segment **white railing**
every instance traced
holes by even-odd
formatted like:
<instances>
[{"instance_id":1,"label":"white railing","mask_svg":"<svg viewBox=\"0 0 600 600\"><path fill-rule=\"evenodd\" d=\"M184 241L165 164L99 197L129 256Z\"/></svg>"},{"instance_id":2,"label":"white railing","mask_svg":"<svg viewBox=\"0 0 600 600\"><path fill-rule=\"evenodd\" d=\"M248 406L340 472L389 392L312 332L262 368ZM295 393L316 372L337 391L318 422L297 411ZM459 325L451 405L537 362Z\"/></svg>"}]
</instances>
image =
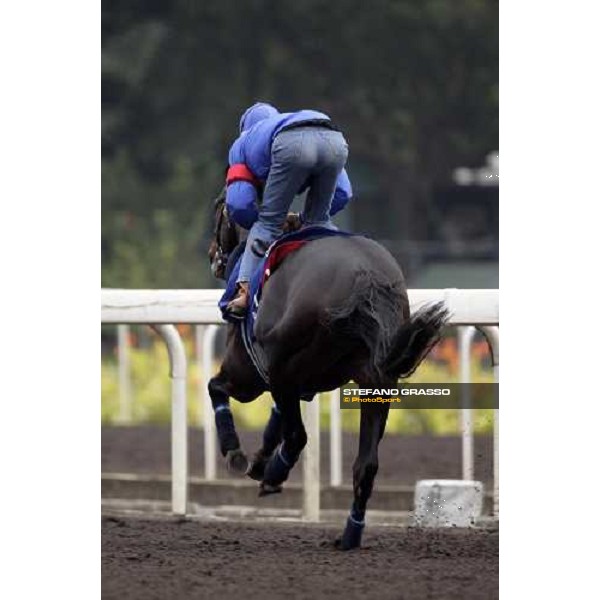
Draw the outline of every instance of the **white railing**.
<instances>
[{"instance_id":1,"label":"white railing","mask_svg":"<svg viewBox=\"0 0 600 600\"><path fill-rule=\"evenodd\" d=\"M205 478L216 479L217 442L212 407L207 387L208 380L213 375L214 357L214 343L218 325L224 325L217 305L223 290L136 290L102 289L102 323L151 325L163 338L168 347L172 384L172 510L176 514L185 514L187 509L187 403L185 383L187 378L187 364L180 337L173 325L183 323L208 326L197 329L197 351L199 366L203 373L199 395L203 403L203 418L205 453ZM442 290L409 290L411 312L428 303L444 300L451 313L450 325L459 327L459 346L462 382L470 380L469 361L471 344L475 325L485 334L492 353L495 380L499 382L499 321L498 290L469 290L446 289ZM304 453L304 494L303 511L306 520L318 520L320 488L319 467L319 399L305 407L305 421L309 442ZM342 480L341 412L337 395L330 394L331 419L330 478L332 485L340 485ZM473 436L470 410L462 409L463 478L473 479ZM499 513L498 498L498 410L494 412L494 515Z\"/></svg>"}]
</instances>

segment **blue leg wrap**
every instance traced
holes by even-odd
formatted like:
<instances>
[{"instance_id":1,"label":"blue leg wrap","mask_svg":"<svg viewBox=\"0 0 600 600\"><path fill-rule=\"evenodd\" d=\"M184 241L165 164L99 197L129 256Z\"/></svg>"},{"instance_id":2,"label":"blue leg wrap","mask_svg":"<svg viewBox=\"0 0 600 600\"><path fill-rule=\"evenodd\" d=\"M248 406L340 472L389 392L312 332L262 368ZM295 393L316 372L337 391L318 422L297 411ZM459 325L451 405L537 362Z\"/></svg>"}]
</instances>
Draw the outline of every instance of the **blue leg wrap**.
<instances>
[{"instance_id":1,"label":"blue leg wrap","mask_svg":"<svg viewBox=\"0 0 600 600\"><path fill-rule=\"evenodd\" d=\"M350 519L356 524L362 526L364 526L365 522L365 511L361 511L354 507L353 507L350 513Z\"/></svg>"},{"instance_id":2,"label":"blue leg wrap","mask_svg":"<svg viewBox=\"0 0 600 600\"><path fill-rule=\"evenodd\" d=\"M287 478L291 469L295 462L288 457L282 444L268 462L265 468L264 477L263 481L276 485L284 482Z\"/></svg>"},{"instance_id":3,"label":"blue leg wrap","mask_svg":"<svg viewBox=\"0 0 600 600\"><path fill-rule=\"evenodd\" d=\"M347 550L360 547L363 532L365 524L364 515L365 515L364 511L360 511L353 507L347 520L341 541L341 547L343 550Z\"/></svg>"},{"instance_id":4,"label":"blue leg wrap","mask_svg":"<svg viewBox=\"0 0 600 600\"><path fill-rule=\"evenodd\" d=\"M214 409L215 415L215 422L220 444L220 449L223 456L225 456L228 451L237 449L241 446L236 432L232 414L228 405L226 404L221 404Z\"/></svg>"}]
</instances>

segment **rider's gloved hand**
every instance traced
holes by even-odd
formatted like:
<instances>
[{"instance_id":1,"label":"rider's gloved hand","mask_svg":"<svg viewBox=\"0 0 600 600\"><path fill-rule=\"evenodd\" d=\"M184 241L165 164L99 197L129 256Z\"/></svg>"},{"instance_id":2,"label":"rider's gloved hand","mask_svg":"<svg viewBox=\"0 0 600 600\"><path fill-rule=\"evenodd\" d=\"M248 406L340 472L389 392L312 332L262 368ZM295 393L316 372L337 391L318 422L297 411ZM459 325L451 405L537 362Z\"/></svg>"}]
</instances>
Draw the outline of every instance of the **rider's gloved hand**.
<instances>
[{"instance_id":1,"label":"rider's gloved hand","mask_svg":"<svg viewBox=\"0 0 600 600\"><path fill-rule=\"evenodd\" d=\"M302 221L300 213L288 213L286 220L284 224L283 229L284 234L290 233L299 230L302 226Z\"/></svg>"}]
</instances>

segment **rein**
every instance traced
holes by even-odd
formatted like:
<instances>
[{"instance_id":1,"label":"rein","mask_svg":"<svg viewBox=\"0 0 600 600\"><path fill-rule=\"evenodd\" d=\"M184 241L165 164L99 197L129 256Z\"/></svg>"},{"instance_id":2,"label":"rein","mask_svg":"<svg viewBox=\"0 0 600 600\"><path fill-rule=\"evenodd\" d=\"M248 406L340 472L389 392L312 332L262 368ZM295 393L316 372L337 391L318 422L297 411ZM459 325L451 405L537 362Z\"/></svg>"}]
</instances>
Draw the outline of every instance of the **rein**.
<instances>
[{"instance_id":1,"label":"rein","mask_svg":"<svg viewBox=\"0 0 600 600\"><path fill-rule=\"evenodd\" d=\"M211 271L216 278L225 279L225 272L229 257L232 248L224 249L223 232L224 225L227 233L226 238L237 237L237 231L234 224L232 224L226 213L227 209L225 203L225 195L221 194L215 202L215 206L217 213L216 223L214 231L215 241L215 253L211 261Z\"/></svg>"}]
</instances>

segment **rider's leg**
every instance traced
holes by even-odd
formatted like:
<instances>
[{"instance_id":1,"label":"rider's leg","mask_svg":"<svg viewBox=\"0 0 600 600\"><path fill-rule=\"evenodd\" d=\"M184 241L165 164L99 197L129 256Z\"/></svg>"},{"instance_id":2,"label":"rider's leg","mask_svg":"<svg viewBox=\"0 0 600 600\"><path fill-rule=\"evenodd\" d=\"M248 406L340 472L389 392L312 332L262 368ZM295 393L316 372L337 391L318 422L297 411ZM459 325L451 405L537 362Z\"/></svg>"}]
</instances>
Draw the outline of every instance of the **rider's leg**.
<instances>
[{"instance_id":1,"label":"rider's leg","mask_svg":"<svg viewBox=\"0 0 600 600\"><path fill-rule=\"evenodd\" d=\"M250 230L237 282L242 285L239 296L228 306L233 313L243 313L247 305L247 285L269 245L280 235L289 209L296 194L308 177L314 164L314 157L306 156L303 140L304 130L291 130L277 135L272 145L271 166L264 190L263 200L259 210L259 217Z\"/></svg>"},{"instance_id":2,"label":"rider's leg","mask_svg":"<svg viewBox=\"0 0 600 600\"><path fill-rule=\"evenodd\" d=\"M330 219L330 209L338 177L346 162L348 155L348 146L344 137L340 132L321 129L317 129L311 134L315 136L315 144L318 149L318 161L315 169L316 173L311 178L311 184L306 199L303 215L303 221L305 225L317 225L331 228L335 227Z\"/></svg>"}]
</instances>

